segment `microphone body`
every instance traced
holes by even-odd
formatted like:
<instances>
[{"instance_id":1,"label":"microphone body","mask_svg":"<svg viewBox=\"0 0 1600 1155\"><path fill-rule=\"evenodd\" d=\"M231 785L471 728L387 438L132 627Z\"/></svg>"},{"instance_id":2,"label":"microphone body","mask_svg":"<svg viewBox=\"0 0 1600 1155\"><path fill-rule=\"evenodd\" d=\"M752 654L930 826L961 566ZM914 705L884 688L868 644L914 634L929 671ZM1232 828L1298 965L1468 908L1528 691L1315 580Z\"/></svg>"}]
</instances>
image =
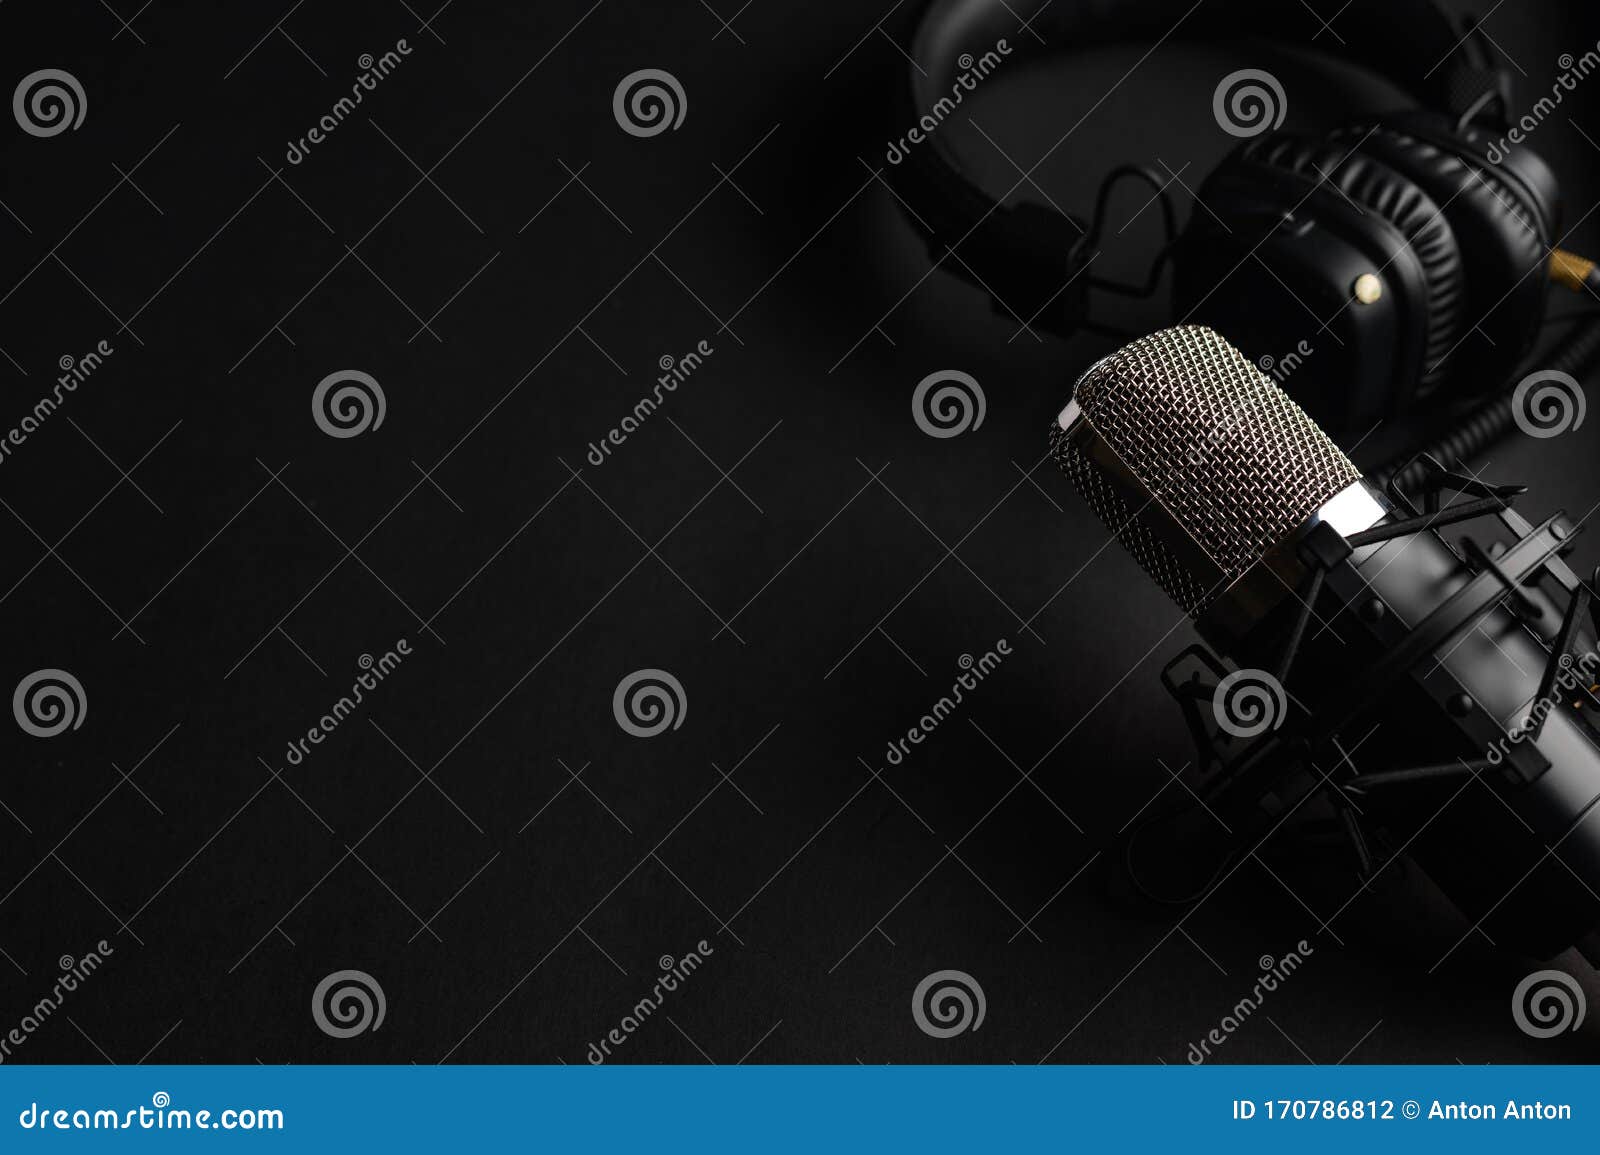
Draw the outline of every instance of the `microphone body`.
<instances>
[{"instance_id":1,"label":"microphone body","mask_svg":"<svg viewBox=\"0 0 1600 1155\"><path fill-rule=\"evenodd\" d=\"M1102 521L1192 619L1201 638L1263 685L1272 717L1229 726L1227 701L1215 699L1220 767L1201 785L1208 802L1248 827L1264 827L1311 792L1331 787L1336 803L1376 816L1464 913L1494 938L1547 958L1600 928L1600 713L1590 692L1600 666L1579 583L1558 556L1569 535L1559 517L1531 526L1501 500L1477 502L1518 540L1497 556L1462 556L1429 524L1363 481L1353 464L1274 382L1210 329L1186 325L1136 341L1087 370L1051 431L1052 454Z\"/></svg>"}]
</instances>

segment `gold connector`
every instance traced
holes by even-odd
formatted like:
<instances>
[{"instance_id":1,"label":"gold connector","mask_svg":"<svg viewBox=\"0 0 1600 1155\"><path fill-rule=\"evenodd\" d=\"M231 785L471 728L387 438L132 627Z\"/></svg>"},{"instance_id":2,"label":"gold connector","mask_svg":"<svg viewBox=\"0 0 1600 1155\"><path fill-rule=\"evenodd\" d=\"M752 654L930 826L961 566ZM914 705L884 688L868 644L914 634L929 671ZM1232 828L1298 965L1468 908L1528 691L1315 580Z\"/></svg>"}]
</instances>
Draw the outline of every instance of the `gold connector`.
<instances>
[{"instance_id":1,"label":"gold connector","mask_svg":"<svg viewBox=\"0 0 1600 1155\"><path fill-rule=\"evenodd\" d=\"M1550 277L1557 283L1575 292L1584 292L1586 281L1595 270L1596 265L1594 261L1564 250L1557 249L1552 252L1549 262Z\"/></svg>"}]
</instances>

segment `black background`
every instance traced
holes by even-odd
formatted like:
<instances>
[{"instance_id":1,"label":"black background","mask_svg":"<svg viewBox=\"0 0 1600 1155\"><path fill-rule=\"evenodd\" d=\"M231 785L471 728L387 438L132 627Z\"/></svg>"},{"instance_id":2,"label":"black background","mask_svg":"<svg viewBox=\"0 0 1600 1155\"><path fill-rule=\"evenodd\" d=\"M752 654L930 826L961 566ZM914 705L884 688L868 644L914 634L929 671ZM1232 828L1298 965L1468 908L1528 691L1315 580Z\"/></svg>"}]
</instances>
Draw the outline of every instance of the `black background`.
<instances>
[{"instance_id":1,"label":"black background","mask_svg":"<svg viewBox=\"0 0 1600 1155\"><path fill-rule=\"evenodd\" d=\"M59 959L110 942L111 959L10 1061L575 1062L651 988L659 957L711 944L708 964L617 1052L623 1062L1177 1061L1254 983L1258 959L1310 942L1307 965L1218 1055L1224 1061L1574 1061L1594 1054L1595 1027L1546 1043L1524 1038L1509 1016L1510 988L1536 964L1490 944L1402 863L1324 925L1359 883L1334 861L1310 890L1253 861L1189 914L1139 901L1112 862L1116 834L1191 755L1155 673L1191 634L1042 458L1044 428L1103 339L1040 340L928 262L879 178L905 12L853 4L622 3L228 5L13 1L0 10L0 77L64 67L89 96L83 127L46 140L2 127L0 389L9 428L51 387L57 360L108 340L115 353L0 469L3 685L45 666L71 670L88 697L82 727L46 741L5 726L0 781L0 1030L49 992ZM1192 189L1232 142L1210 118L1210 92L1222 72L1272 60L1290 95L1291 125L1318 126L1386 98L1266 49L1169 47L1135 70L1034 177L1064 203L1080 206L1111 163L1159 155ZM1029 166L1139 59L1131 49L997 80L951 129L998 188ZM1566 188L1570 248L1600 252L1600 91L1584 87L1534 137ZM1593 425L1550 442L1510 441L1476 464L1579 516L1600 500ZM1561 54L1595 46L1584 4L1498 6L1487 27L1519 69L1519 101L1549 90ZM318 1031L308 1005L318 980L345 967L370 972L388 997L383 1028L341 1042ZM919 1032L908 1006L919 979L945 967L971 973L988 999L983 1028L946 1041ZM974 374L988 398L984 425L948 441L923 435L908 405L917 381L949 367ZM612 715L613 688L644 667L669 669L688 695L683 726L648 741L624 735ZM954 682L959 659L1004 639L1014 652L961 711L899 767L883 751ZM344 367L376 376L388 400L382 428L336 440L311 421L312 388ZM349 689L360 657L405 637L414 651L351 720L298 767L284 749ZM665 68L688 93L683 127L645 140L619 129L610 102L623 75ZM584 455L650 389L658 358L715 348L690 382L599 468ZM328 139L292 166L284 150L401 37L413 52ZM1134 269L1154 244L1149 213L1108 260ZM1151 329L1167 318L1158 306L1123 318Z\"/></svg>"}]
</instances>

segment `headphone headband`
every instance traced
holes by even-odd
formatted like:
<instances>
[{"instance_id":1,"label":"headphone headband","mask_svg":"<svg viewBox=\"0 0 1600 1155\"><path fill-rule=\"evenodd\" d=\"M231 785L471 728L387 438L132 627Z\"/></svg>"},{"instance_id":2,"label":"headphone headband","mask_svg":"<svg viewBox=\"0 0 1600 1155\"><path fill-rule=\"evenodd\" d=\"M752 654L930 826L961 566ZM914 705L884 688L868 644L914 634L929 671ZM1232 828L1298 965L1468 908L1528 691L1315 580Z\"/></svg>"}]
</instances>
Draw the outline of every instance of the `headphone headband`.
<instances>
[{"instance_id":1,"label":"headphone headband","mask_svg":"<svg viewBox=\"0 0 1600 1155\"><path fill-rule=\"evenodd\" d=\"M901 123L923 126L915 144L897 158L891 151L890 180L912 209L913 223L931 244L962 250L950 270L979 285L1030 320L1037 309L1039 327L1067 334L1081 327L1087 310L1084 245L1090 227L1085 218L1027 201L1006 207L969 180L943 133L932 130L952 108L952 97L974 67L994 69L1004 57L1022 58L1128 42L1195 42L1258 38L1309 45L1327 29L1339 52L1389 79L1423 105L1459 115L1482 106L1487 96L1506 95L1506 78L1471 32L1463 35L1435 0L1349 0L1326 25L1308 5L1282 0L1081 0L928 0L917 19L907 50L913 62L909 83L901 88Z\"/></svg>"}]
</instances>

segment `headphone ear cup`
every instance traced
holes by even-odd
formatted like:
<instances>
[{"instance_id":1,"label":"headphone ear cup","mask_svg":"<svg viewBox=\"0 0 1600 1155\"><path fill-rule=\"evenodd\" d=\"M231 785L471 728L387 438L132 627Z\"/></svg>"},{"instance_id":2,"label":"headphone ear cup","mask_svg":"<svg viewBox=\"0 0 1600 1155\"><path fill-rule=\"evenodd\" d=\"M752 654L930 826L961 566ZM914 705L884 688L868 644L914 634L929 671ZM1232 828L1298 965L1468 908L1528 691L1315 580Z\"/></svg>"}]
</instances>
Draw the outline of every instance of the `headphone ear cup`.
<instances>
[{"instance_id":1,"label":"headphone ear cup","mask_svg":"<svg viewBox=\"0 0 1600 1155\"><path fill-rule=\"evenodd\" d=\"M1459 257L1448 225L1425 194L1372 160L1356 157L1321 140L1269 133L1232 151L1199 187L1193 212L1174 255L1173 300L1177 317L1223 331L1325 426L1363 432L1374 422L1406 410L1416 396L1430 341L1436 359L1455 337L1461 290Z\"/></svg>"},{"instance_id":2,"label":"headphone ear cup","mask_svg":"<svg viewBox=\"0 0 1600 1155\"><path fill-rule=\"evenodd\" d=\"M1448 218L1428 192L1401 172L1349 141L1278 137L1264 139L1252 153L1258 161L1292 172L1325 187L1325 191L1345 199L1359 211L1360 228L1381 229L1386 223L1398 232L1420 265L1424 295L1421 314L1425 319L1420 366L1417 371L1417 395L1420 399L1432 393L1450 371L1445 362L1459 339L1466 297L1466 277L1459 245ZM1391 282L1384 269L1374 269L1381 280Z\"/></svg>"},{"instance_id":3,"label":"headphone ear cup","mask_svg":"<svg viewBox=\"0 0 1600 1155\"><path fill-rule=\"evenodd\" d=\"M1552 232L1559 218L1559 194L1552 174L1535 155L1526 152L1500 167L1488 162L1484 141L1471 131L1459 133L1445 117L1416 111L1381 125L1359 126L1341 131L1336 138L1378 159L1423 190L1438 203L1457 240L1464 264L1466 292L1457 346L1442 353L1449 364L1437 367L1452 380L1452 391L1474 393L1499 389L1537 339L1544 315L1548 284L1548 255Z\"/></svg>"}]
</instances>

